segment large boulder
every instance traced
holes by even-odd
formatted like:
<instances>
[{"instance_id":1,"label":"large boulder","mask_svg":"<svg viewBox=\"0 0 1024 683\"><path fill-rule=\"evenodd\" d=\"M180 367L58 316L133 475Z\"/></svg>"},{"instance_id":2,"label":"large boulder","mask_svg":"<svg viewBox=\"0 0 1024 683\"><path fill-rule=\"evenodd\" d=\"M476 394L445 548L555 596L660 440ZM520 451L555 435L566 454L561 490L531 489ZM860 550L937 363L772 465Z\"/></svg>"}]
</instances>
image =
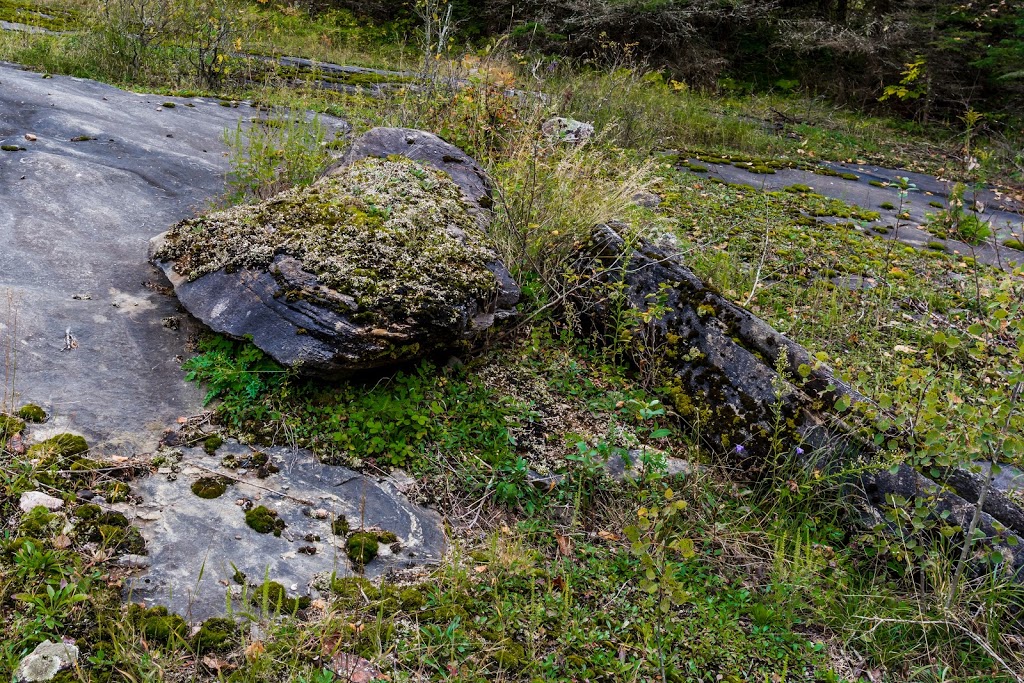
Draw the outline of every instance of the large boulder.
<instances>
[{"instance_id":1,"label":"large boulder","mask_svg":"<svg viewBox=\"0 0 1024 683\"><path fill-rule=\"evenodd\" d=\"M489 223L490 183L470 157L432 134L404 129L375 129L356 141L345 158L311 186L287 190L262 203L238 206L181 222L152 241L151 258L168 276L183 307L215 331L252 341L280 363L310 373L332 375L407 361L459 344L489 328L497 319L511 315L520 295L518 287L487 242L485 231Z\"/></svg>"}]
</instances>

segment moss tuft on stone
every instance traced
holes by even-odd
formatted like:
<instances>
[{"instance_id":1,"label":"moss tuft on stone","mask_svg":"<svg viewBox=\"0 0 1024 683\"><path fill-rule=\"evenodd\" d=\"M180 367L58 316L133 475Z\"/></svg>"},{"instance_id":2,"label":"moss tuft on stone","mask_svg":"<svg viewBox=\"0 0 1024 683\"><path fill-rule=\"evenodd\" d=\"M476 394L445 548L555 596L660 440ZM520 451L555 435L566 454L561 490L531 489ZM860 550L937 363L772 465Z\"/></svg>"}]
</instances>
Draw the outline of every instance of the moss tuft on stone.
<instances>
[{"instance_id":1,"label":"moss tuft on stone","mask_svg":"<svg viewBox=\"0 0 1024 683\"><path fill-rule=\"evenodd\" d=\"M379 548L379 544L376 534L368 532L356 532L349 537L346 543L346 553L350 560L358 567L363 567L374 559L377 555Z\"/></svg>"},{"instance_id":2,"label":"moss tuft on stone","mask_svg":"<svg viewBox=\"0 0 1024 683\"><path fill-rule=\"evenodd\" d=\"M227 490L227 481L222 477L208 476L204 476L195 481L191 487L191 491L197 496L204 499L214 499L220 497Z\"/></svg>"},{"instance_id":3,"label":"moss tuft on stone","mask_svg":"<svg viewBox=\"0 0 1024 683\"><path fill-rule=\"evenodd\" d=\"M258 533L272 533L276 536L280 536L282 531L286 526L285 522L277 517L277 513L261 505L253 508L245 512L245 520L247 525Z\"/></svg>"},{"instance_id":4,"label":"moss tuft on stone","mask_svg":"<svg viewBox=\"0 0 1024 683\"><path fill-rule=\"evenodd\" d=\"M335 536L343 536L348 534L350 530L350 526L345 516L340 514L332 521L332 531Z\"/></svg>"},{"instance_id":5,"label":"moss tuft on stone","mask_svg":"<svg viewBox=\"0 0 1024 683\"><path fill-rule=\"evenodd\" d=\"M203 449L207 454L212 455L223 445L223 438L218 435L211 435L204 440L203 445Z\"/></svg>"},{"instance_id":6,"label":"moss tuft on stone","mask_svg":"<svg viewBox=\"0 0 1024 683\"><path fill-rule=\"evenodd\" d=\"M378 542L389 545L398 541L397 535L391 531L381 531L376 534Z\"/></svg>"},{"instance_id":7,"label":"moss tuft on stone","mask_svg":"<svg viewBox=\"0 0 1024 683\"><path fill-rule=\"evenodd\" d=\"M449 326L459 321L467 303L491 297L497 292L497 279L487 267L497 256L482 245L482 236L457 184L443 171L395 155L386 159L365 158L309 186L288 190L260 204L238 206L174 225L153 257L159 260L174 260L174 270L191 281L218 270L236 271L242 269L269 271L276 256L292 257L323 286L343 296L330 304L347 314L360 313L382 329L393 323L405 326L411 321L421 324Z\"/></svg>"},{"instance_id":8,"label":"moss tuft on stone","mask_svg":"<svg viewBox=\"0 0 1024 683\"><path fill-rule=\"evenodd\" d=\"M47 414L44 409L37 405L33 404L26 404L19 409L17 415L19 418L29 423L41 423L45 422L47 418Z\"/></svg>"},{"instance_id":9,"label":"moss tuft on stone","mask_svg":"<svg viewBox=\"0 0 1024 683\"><path fill-rule=\"evenodd\" d=\"M69 465L72 461L73 456L79 455L88 451L89 447L85 439L81 436L68 433L63 433L54 436L30 447L28 453L29 459L39 459L42 466L56 465L61 466Z\"/></svg>"}]
</instances>

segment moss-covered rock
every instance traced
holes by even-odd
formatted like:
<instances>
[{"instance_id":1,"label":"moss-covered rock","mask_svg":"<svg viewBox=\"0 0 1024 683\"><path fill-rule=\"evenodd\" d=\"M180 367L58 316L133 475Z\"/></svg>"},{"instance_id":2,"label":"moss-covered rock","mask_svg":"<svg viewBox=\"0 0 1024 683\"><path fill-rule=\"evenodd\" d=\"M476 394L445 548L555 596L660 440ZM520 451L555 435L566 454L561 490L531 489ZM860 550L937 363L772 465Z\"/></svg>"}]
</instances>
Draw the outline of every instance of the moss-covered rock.
<instances>
[{"instance_id":1,"label":"moss-covered rock","mask_svg":"<svg viewBox=\"0 0 1024 683\"><path fill-rule=\"evenodd\" d=\"M210 476L204 476L196 480L191 487L191 491L197 496L204 499L214 499L220 497L227 489L227 481L224 477Z\"/></svg>"},{"instance_id":2,"label":"moss-covered rock","mask_svg":"<svg viewBox=\"0 0 1024 683\"><path fill-rule=\"evenodd\" d=\"M459 318L459 304L469 298L494 296L497 282L486 265L494 260L494 253L484 247L462 244L455 231L476 232L475 222L463 203L459 187L444 173L400 156L387 159L366 158L350 166L349 172L328 177L313 186L292 189L260 205L244 205L180 223L168 233L164 246L154 257L175 262L174 270L192 280L218 270L269 269L276 255L292 255L320 284L342 295L338 308L374 312L374 324L380 328L408 318L432 324L453 323Z\"/></svg>"},{"instance_id":3,"label":"moss-covered rock","mask_svg":"<svg viewBox=\"0 0 1024 683\"><path fill-rule=\"evenodd\" d=\"M272 533L276 536L280 536L282 531L286 525L284 521L278 518L277 513L261 505L246 511L245 516L246 524L255 531L263 534Z\"/></svg>"},{"instance_id":4,"label":"moss-covered rock","mask_svg":"<svg viewBox=\"0 0 1024 683\"><path fill-rule=\"evenodd\" d=\"M462 343L512 312L520 291L487 242L483 207L489 195L482 173L461 151L422 131L386 131L392 152L353 157L310 186L290 189L260 204L243 205L179 223L153 242L153 260L167 273L183 305L197 318L235 337L248 337L278 362L312 372L337 374L410 360ZM402 155L422 153L427 148L438 153L425 164ZM255 293L263 315L251 316ZM433 138L410 147L407 138ZM295 323L295 310L301 311L302 325Z\"/></svg>"},{"instance_id":5,"label":"moss-covered rock","mask_svg":"<svg viewBox=\"0 0 1024 683\"><path fill-rule=\"evenodd\" d=\"M223 438L218 435L212 435L203 440L203 448L206 453L212 455L223 445Z\"/></svg>"},{"instance_id":6,"label":"moss-covered rock","mask_svg":"<svg viewBox=\"0 0 1024 683\"><path fill-rule=\"evenodd\" d=\"M45 410L39 406L34 404L26 404L19 409L17 415L18 417L26 422L39 424L45 422L48 416Z\"/></svg>"},{"instance_id":7,"label":"moss-covered rock","mask_svg":"<svg viewBox=\"0 0 1024 683\"><path fill-rule=\"evenodd\" d=\"M358 567L363 567L374 559L377 555L379 548L379 544L376 534L368 532L356 532L350 536L346 542L346 553L350 560Z\"/></svg>"}]
</instances>

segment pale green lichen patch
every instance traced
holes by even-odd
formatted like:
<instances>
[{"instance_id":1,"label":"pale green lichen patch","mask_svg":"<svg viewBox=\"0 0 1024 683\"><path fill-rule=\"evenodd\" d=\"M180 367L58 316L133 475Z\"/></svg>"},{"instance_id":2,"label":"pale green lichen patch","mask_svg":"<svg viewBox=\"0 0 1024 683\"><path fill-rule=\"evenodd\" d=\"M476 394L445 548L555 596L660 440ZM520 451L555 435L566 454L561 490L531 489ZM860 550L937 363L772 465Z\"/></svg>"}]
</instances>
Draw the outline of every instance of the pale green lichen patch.
<instances>
[{"instance_id":1,"label":"pale green lichen patch","mask_svg":"<svg viewBox=\"0 0 1024 683\"><path fill-rule=\"evenodd\" d=\"M290 189L263 203L240 206L182 222L172 228L154 258L175 261L174 270L191 281L223 268L229 272L244 268L268 271L276 256L289 256L299 261L303 269L317 276L320 284L355 300L357 322L404 323L410 319L421 324L450 325L456 322L468 302L494 297L498 281L487 266L496 256L481 244L482 236L458 186L444 172L395 155L386 159L366 158L308 187ZM289 296L305 296L304 292L285 291Z\"/></svg>"}]
</instances>

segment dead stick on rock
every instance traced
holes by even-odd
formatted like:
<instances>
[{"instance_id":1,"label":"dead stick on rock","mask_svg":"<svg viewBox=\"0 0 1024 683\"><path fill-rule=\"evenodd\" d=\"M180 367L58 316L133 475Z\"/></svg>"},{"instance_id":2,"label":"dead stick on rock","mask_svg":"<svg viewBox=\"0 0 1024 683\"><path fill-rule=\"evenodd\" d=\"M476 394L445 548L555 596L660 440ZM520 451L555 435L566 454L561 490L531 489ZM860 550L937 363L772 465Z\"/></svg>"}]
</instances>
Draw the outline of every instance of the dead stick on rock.
<instances>
[{"instance_id":1,"label":"dead stick on rock","mask_svg":"<svg viewBox=\"0 0 1024 683\"><path fill-rule=\"evenodd\" d=\"M189 465L213 474L233 480L233 481L257 488L297 502L304 505L312 506L316 504L311 501L293 496L282 491L254 483L250 480L231 475L194 463L189 463Z\"/></svg>"}]
</instances>

